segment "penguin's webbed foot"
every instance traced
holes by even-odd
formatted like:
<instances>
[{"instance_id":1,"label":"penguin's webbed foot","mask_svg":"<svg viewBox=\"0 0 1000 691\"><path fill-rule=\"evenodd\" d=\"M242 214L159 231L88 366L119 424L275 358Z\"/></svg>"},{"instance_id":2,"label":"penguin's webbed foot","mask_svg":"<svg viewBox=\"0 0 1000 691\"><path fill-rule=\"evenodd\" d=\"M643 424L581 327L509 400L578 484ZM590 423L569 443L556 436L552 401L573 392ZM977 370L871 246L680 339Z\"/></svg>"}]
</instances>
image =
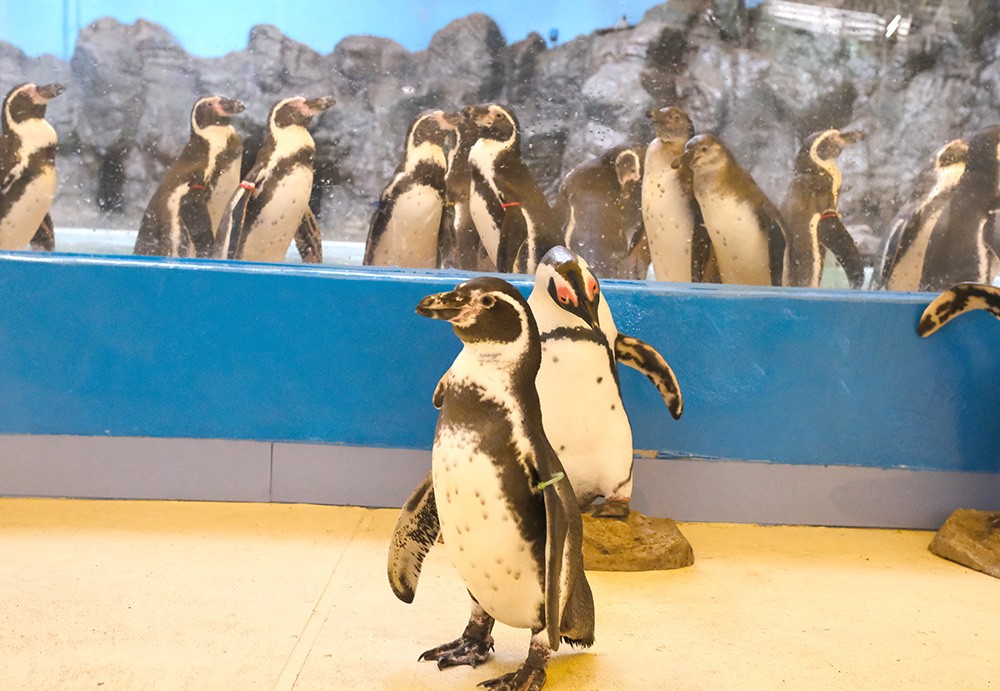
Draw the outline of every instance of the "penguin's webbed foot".
<instances>
[{"instance_id":1,"label":"penguin's webbed foot","mask_svg":"<svg viewBox=\"0 0 1000 691\"><path fill-rule=\"evenodd\" d=\"M600 518L610 518L623 519L627 518L630 512L630 504L629 499L619 498L609 498L603 503L595 507L593 511L593 516Z\"/></svg>"},{"instance_id":2,"label":"penguin's webbed foot","mask_svg":"<svg viewBox=\"0 0 1000 691\"><path fill-rule=\"evenodd\" d=\"M486 688L492 691L537 691L544 686L546 679L546 673L544 668L531 666L526 663L516 671L499 677L481 682L478 686Z\"/></svg>"},{"instance_id":3,"label":"penguin's webbed foot","mask_svg":"<svg viewBox=\"0 0 1000 691\"><path fill-rule=\"evenodd\" d=\"M460 638L427 651L421 654L417 661L432 660L438 662L438 668L442 670L453 666L468 665L475 667L488 659L494 647L494 639L489 635L483 638L463 634Z\"/></svg>"},{"instance_id":4,"label":"penguin's webbed foot","mask_svg":"<svg viewBox=\"0 0 1000 691\"><path fill-rule=\"evenodd\" d=\"M987 522L988 530L995 531L1000 530L1000 512L997 512L988 518Z\"/></svg>"}]
</instances>

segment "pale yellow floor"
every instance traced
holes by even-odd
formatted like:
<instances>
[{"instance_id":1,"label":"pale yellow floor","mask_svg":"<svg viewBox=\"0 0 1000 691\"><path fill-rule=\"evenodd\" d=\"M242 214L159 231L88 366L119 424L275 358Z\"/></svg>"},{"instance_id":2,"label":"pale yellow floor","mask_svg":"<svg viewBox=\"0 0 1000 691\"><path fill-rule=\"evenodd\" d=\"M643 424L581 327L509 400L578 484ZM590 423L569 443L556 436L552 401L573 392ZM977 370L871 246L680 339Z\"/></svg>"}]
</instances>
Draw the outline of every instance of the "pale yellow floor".
<instances>
[{"instance_id":1,"label":"pale yellow floor","mask_svg":"<svg viewBox=\"0 0 1000 691\"><path fill-rule=\"evenodd\" d=\"M439 672L432 663L417 663L420 651L458 636L467 618L467 599L442 547L431 551L414 604L397 602L385 581L385 554L396 511L312 506L0 499L0 689L235 689L463 689L516 667L526 654L529 633L497 625L495 658L483 666ZM573 652L566 646L552 657L547 689L1000 689L1000 581L931 556L928 532L685 524L681 527L695 548L696 564L680 571L643 574L590 573L598 614L597 644L588 652Z\"/></svg>"}]
</instances>

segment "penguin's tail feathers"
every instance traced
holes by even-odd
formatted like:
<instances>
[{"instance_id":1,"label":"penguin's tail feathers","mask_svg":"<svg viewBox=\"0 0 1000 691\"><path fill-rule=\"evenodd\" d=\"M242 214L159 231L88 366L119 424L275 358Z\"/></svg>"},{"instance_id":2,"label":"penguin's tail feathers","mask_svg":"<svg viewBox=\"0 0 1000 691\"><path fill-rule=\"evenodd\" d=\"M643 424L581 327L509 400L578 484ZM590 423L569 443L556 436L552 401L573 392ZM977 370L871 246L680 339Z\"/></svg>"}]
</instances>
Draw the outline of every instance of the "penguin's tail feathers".
<instances>
[{"instance_id":1,"label":"penguin's tail feathers","mask_svg":"<svg viewBox=\"0 0 1000 691\"><path fill-rule=\"evenodd\" d=\"M594 636L592 635L586 639L575 639L565 636L561 636L561 641L569 645L574 648L589 648L594 644L595 640Z\"/></svg>"}]
</instances>

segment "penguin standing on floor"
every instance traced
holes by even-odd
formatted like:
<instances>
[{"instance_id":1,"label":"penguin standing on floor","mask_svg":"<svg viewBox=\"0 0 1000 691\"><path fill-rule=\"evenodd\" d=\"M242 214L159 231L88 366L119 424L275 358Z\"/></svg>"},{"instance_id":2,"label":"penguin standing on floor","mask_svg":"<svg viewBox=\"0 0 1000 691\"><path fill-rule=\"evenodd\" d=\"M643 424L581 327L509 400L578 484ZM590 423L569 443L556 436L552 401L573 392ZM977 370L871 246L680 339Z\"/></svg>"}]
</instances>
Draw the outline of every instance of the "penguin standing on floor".
<instances>
[{"instance_id":1,"label":"penguin standing on floor","mask_svg":"<svg viewBox=\"0 0 1000 691\"><path fill-rule=\"evenodd\" d=\"M968 151L968 141L955 139L942 146L934 155L930 172L931 182L926 190L902 208L893 220L883 240L879 262L872 279L872 288L899 291L916 291L919 287L925 254L930 235L962 176Z\"/></svg>"},{"instance_id":2,"label":"penguin standing on floor","mask_svg":"<svg viewBox=\"0 0 1000 691\"><path fill-rule=\"evenodd\" d=\"M455 140L447 155L448 165L446 179L447 198L440 246L441 268L486 271L496 271L496 267L489 258L477 232L471 215L470 202L471 172L469 162L469 152L478 138L478 127L474 121L461 112L447 114L448 121L455 127Z\"/></svg>"},{"instance_id":3,"label":"penguin standing on floor","mask_svg":"<svg viewBox=\"0 0 1000 691\"><path fill-rule=\"evenodd\" d=\"M469 158L471 176L470 191L470 210L475 227L490 258L500 272L533 272L544 253L561 242L559 229L543 192L522 159L520 126L515 116L508 108L496 104L468 107L462 111L476 122L480 135L470 151Z\"/></svg>"},{"instance_id":4,"label":"penguin standing on floor","mask_svg":"<svg viewBox=\"0 0 1000 691\"><path fill-rule=\"evenodd\" d=\"M784 223L778 210L762 191L748 172L741 168L727 147L711 133L703 133L691 138L685 146L684 154L672 163L676 170L689 165L693 172L693 187L712 245L722 283L752 285L782 285L785 245Z\"/></svg>"},{"instance_id":5,"label":"penguin standing on floor","mask_svg":"<svg viewBox=\"0 0 1000 691\"><path fill-rule=\"evenodd\" d=\"M526 301L514 287L498 278L480 277L459 284L454 291L427 296L416 307L419 315L450 321L464 346L434 391L434 403L440 410L432 453L432 470L403 507L389 552L388 573L393 592L406 603L413 600L423 558L440 533L453 562L472 599L470 619L462 637L421 654L420 660L437 660L439 668L468 664L474 666L486 660L493 646L492 630L495 621L533 632L527 659L517 671L482 683L486 688L541 689L548 659L561 641L589 647L594 641L594 603L583 568L581 515L570 483L544 432L535 381L541 355L538 331Z\"/></svg>"},{"instance_id":6,"label":"penguin standing on floor","mask_svg":"<svg viewBox=\"0 0 1000 691\"><path fill-rule=\"evenodd\" d=\"M227 202L238 185L242 152L242 141L230 122L231 118L244 110L244 103L219 96L209 96L198 99L192 109L190 119L191 136L180 155L169 168L147 207L139 228L134 254L182 257L212 257L215 240L215 232L221 221Z\"/></svg>"},{"instance_id":7,"label":"penguin standing on floor","mask_svg":"<svg viewBox=\"0 0 1000 691\"><path fill-rule=\"evenodd\" d=\"M991 283L992 279L992 267L1000 251L997 234L996 215L1000 205L1000 161L997 156L1000 145L1000 126L992 126L969 137L964 170L931 232L927 245L918 289L922 291L941 291L961 282Z\"/></svg>"},{"instance_id":8,"label":"penguin standing on floor","mask_svg":"<svg viewBox=\"0 0 1000 691\"><path fill-rule=\"evenodd\" d=\"M601 296L599 284L583 259L561 246L548 251L540 264L528 302L538 325L542 347L542 360L536 382L543 413L545 431L569 477L582 510L600 496L606 500L593 511L595 516L621 518L628 515L633 483L633 457L632 432L620 393L618 362L633 367L648 377L656 385L675 420L680 418L684 405L675 375L662 356L647 343L618 331L606 301Z\"/></svg>"},{"instance_id":9,"label":"penguin standing on floor","mask_svg":"<svg viewBox=\"0 0 1000 691\"><path fill-rule=\"evenodd\" d=\"M674 168L672 163L682 156L686 142L695 134L693 122L684 110L675 106L648 110L647 116L651 119L656 135L646 149L641 193L643 222L648 249L656 280L678 282L703 281L712 250L710 239L704 227L701 210L694 195L692 170L686 164Z\"/></svg>"},{"instance_id":10,"label":"penguin standing on floor","mask_svg":"<svg viewBox=\"0 0 1000 691\"><path fill-rule=\"evenodd\" d=\"M932 334L954 318L969 311L985 310L1000 320L1000 288L990 285L971 283L963 283L946 290L933 300L923 312L917 328L918 335L926 337Z\"/></svg>"},{"instance_id":11,"label":"penguin standing on floor","mask_svg":"<svg viewBox=\"0 0 1000 691\"><path fill-rule=\"evenodd\" d=\"M372 216L363 263L367 265L386 265L414 268L438 268L443 214L447 197L446 192L447 161L445 152L450 146L457 128L447 121L444 111L434 110L419 115L412 123L407 134L404 158L390 182L381 195L378 207Z\"/></svg>"},{"instance_id":12,"label":"penguin standing on floor","mask_svg":"<svg viewBox=\"0 0 1000 691\"><path fill-rule=\"evenodd\" d=\"M32 83L17 85L9 91L2 104L2 132L0 136L0 249L17 250L30 243L34 248L52 251L54 247L54 228L49 214L56 188L55 152L58 139L55 130L45 119L46 108L49 101L63 92L64 87L57 83L40 86Z\"/></svg>"},{"instance_id":13,"label":"penguin standing on floor","mask_svg":"<svg viewBox=\"0 0 1000 691\"><path fill-rule=\"evenodd\" d=\"M583 163L568 173L560 186L554 211L557 222L562 229L564 244L587 260L601 276L611 278L642 278L634 268L638 262L629 256L636 246L633 242L642 229L641 198L642 164L641 154L635 147L621 146L607 151L600 159Z\"/></svg>"},{"instance_id":14,"label":"penguin standing on floor","mask_svg":"<svg viewBox=\"0 0 1000 691\"><path fill-rule=\"evenodd\" d=\"M307 128L313 117L335 104L331 97L313 98L294 97L284 99L275 104L269 114L267 135L253 167L239 184L229 202L216 238L215 256L252 261L283 262L293 237L305 263L322 263L322 248L318 224L308 204L312 190L315 143Z\"/></svg>"},{"instance_id":15,"label":"penguin standing on floor","mask_svg":"<svg viewBox=\"0 0 1000 691\"><path fill-rule=\"evenodd\" d=\"M824 248L832 252L846 272L852 288L861 288L864 281L864 265L856 244L842 223L838 208L842 176L836 160L845 148L864 139L864 133L858 131L842 132L836 129L829 129L813 134L806 138L796 158L793 179L781 207L781 215L786 224L786 243L784 259L783 286L820 287L824 262Z\"/></svg>"}]
</instances>

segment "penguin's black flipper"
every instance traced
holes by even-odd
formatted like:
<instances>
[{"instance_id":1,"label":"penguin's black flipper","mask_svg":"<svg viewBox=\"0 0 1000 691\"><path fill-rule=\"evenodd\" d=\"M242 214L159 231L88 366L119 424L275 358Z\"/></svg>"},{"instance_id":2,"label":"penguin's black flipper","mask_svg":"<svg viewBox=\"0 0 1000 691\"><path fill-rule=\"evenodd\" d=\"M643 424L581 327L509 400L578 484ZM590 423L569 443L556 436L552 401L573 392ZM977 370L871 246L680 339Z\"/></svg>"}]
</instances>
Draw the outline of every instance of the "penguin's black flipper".
<instances>
[{"instance_id":1,"label":"penguin's black flipper","mask_svg":"<svg viewBox=\"0 0 1000 691\"><path fill-rule=\"evenodd\" d=\"M786 240L784 232L780 222L772 215L767 225L769 236L768 250L769 252L769 264L772 286L781 286L783 281L784 256Z\"/></svg>"},{"instance_id":2,"label":"penguin's black flipper","mask_svg":"<svg viewBox=\"0 0 1000 691\"><path fill-rule=\"evenodd\" d=\"M924 311L917 327L917 333L922 337L929 336L955 317L966 312L979 309L988 311L995 317L1000 318L1000 288L990 285L971 283L963 283L946 290L933 300Z\"/></svg>"},{"instance_id":3,"label":"penguin's black flipper","mask_svg":"<svg viewBox=\"0 0 1000 691\"><path fill-rule=\"evenodd\" d=\"M560 626L563 612L572 592L577 570L569 560L582 555L582 524L580 528L580 535L571 534L570 523L570 512L574 510L579 514L576 498L565 472L554 451L546 443L539 448L541 452L531 460L538 477L537 488L542 491L546 516L545 593L544 603L546 631L550 648L557 651L561 637ZM579 572L582 573L582 557L579 566Z\"/></svg>"},{"instance_id":4,"label":"penguin's black flipper","mask_svg":"<svg viewBox=\"0 0 1000 691\"><path fill-rule=\"evenodd\" d=\"M405 503L396 524L388 555L387 575L393 592L403 602L412 603L421 571L424 558L436 541L440 532L440 527L433 486L432 473L428 472Z\"/></svg>"},{"instance_id":5,"label":"penguin's black flipper","mask_svg":"<svg viewBox=\"0 0 1000 691\"><path fill-rule=\"evenodd\" d=\"M34 250L51 252L55 250L55 244L54 225L50 215L47 213L37 231L30 241L30 245Z\"/></svg>"},{"instance_id":6,"label":"penguin's black flipper","mask_svg":"<svg viewBox=\"0 0 1000 691\"><path fill-rule=\"evenodd\" d=\"M832 252L846 273L852 288L860 289L864 282L864 264L860 253L852 237L843 224L838 214L833 211L822 214L818 222L817 231L818 238L821 245Z\"/></svg>"},{"instance_id":7,"label":"penguin's black flipper","mask_svg":"<svg viewBox=\"0 0 1000 691\"><path fill-rule=\"evenodd\" d=\"M719 282L718 278L717 263L715 259L714 250L709 233L703 222L697 219L692 232L691 273L693 282Z\"/></svg>"},{"instance_id":8,"label":"penguin's black flipper","mask_svg":"<svg viewBox=\"0 0 1000 691\"><path fill-rule=\"evenodd\" d=\"M526 243L528 234L526 221L518 203L505 203L502 222L499 232L500 237L497 253L497 265L498 271L508 273L517 271L518 262L524 263L527 259Z\"/></svg>"},{"instance_id":9,"label":"penguin's black flipper","mask_svg":"<svg viewBox=\"0 0 1000 691\"><path fill-rule=\"evenodd\" d=\"M632 236L626 256L624 265L626 278L638 280L643 280L647 277L651 260L648 238L644 225L640 226Z\"/></svg>"},{"instance_id":10,"label":"penguin's black flipper","mask_svg":"<svg viewBox=\"0 0 1000 691\"><path fill-rule=\"evenodd\" d=\"M441 378L436 386L432 399L432 403L436 409L440 410L443 404L449 372L446 372Z\"/></svg>"},{"instance_id":11,"label":"penguin's black flipper","mask_svg":"<svg viewBox=\"0 0 1000 691\"><path fill-rule=\"evenodd\" d=\"M217 232L213 252L213 257L234 259L243 240L242 236L244 228L249 203L253 190L251 183L242 182L230 199Z\"/></svg>"},{"instance_id":12,"label":"penguin's black flipper","mask_svg":"<svg viewBox=\"0 0 1000 691\"><path fill-rule=\"evenodd\" d=\"M210 194L205 186L195 183L184 194L180 201L179 210L180 227L184 237L182 242L182 256L186 256L183 251L193 245L196 257L211 257L214 249L214 233L208 208Z\"/></svg>"},{"instance_id":13,"label":"penguin's black flipper","mask_svg":"<svg viewBox=\"0 0 1000 691\"><path fill-rule=\"evenodd\" d=\"M311 209L307 209L294 237L297 249L304 263L323 263L323 254L321 233L317 219Z\"/></svg>"},{"instance_id":14,"label":"penguin's black flipper","mask_svg":"<svg viewBox=\"0 0 1000 691\"><path fill-rule=\"evenodd\" d=\"M674 419L679 419L683 411L683 402L678 382L670 366L656 349L641 340L619 332L614 344L616 360L642 373L650 380L660 393Z\"/></svg>"}]
</instances>

